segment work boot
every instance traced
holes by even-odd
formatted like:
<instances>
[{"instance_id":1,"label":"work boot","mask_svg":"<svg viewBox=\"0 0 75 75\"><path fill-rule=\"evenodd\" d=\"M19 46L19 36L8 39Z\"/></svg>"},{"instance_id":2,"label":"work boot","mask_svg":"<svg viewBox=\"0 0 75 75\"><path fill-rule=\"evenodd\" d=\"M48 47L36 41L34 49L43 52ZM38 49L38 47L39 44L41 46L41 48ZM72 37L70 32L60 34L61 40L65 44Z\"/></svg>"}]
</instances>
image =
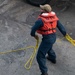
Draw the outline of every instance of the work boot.
<instances>
[{"instance_id":1,"label":"work boot","mask_svg":"<svg viewBox=\"0 0 75 75\"><path fill-rule=\"evenodd\" d=\"M47 59L54 64L56 64L56 59L54 60L50 59L49 55L48 57L47 55Z\"/></svg>"},{"instance_id":2,"label":"work boot","mask_svg":"<svg viewBox=\"0 0 75 75\"><path fill-rule=\"evenodd\" d=\"M49 75L47 73L43 73L40 75Z\"/></svg>"}]
</instances>

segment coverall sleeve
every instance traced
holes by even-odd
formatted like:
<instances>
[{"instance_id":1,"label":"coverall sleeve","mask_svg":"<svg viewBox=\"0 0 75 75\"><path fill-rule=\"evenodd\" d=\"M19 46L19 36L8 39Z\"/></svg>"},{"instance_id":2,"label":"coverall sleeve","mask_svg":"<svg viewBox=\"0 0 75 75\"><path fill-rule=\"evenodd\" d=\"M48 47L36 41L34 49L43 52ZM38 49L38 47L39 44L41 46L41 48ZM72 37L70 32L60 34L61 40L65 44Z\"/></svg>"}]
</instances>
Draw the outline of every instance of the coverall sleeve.
<instances>
[{"instance_id":1,"label":"coverall sleeve","mask_svg":"<svg viewBox=\"0 0 75 75\"><path fill-rule=\"evenodd\" d=\"M61 33L65 36L66 35L66 31L64 27L60 22L58 19L57 23L57 27Z\"/></svg>"},{"instance_id":2,"label":"coverall sleeve","mask_svg":"<svg viewBox=\"0 0 75 75\"><path fill-rule=\"evenodd\" d=\"M30 35L34 37L36 32L36 30L37 30L44 25L43 24L43 23L41 19L38 19L35 23L33 27L32 26Z\"/></svg>"}]
</instances>

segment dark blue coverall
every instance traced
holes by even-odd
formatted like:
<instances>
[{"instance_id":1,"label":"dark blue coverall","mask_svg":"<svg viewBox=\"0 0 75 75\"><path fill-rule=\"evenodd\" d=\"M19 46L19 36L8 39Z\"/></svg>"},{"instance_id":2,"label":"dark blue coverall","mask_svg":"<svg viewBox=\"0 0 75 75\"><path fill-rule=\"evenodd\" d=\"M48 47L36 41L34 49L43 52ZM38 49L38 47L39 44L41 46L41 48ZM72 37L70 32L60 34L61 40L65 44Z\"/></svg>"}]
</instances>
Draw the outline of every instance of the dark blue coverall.
<instances>
[{"instance_id":1,"label":"dark blue coverall","mask_svg":"<svg viewBox=\"0 0 75 75\"><path fill-rule=\"evenodd\" d=\"M48 70L46 66L46 54L49 54L47 55L51 58L49 59L55 60L56 59L56 55L52 48L54 43L55 43L56 39L56 34L54 33L46 35L42 35L42 41L39 47L36 58L40 69L42 73L43 75L43 73L47 73ZM32 27L31 32L30 34L32 34L30 35L34 37L35 35L36 30L37 30L44 25L41 19L39 19L34 23L36 24ZM62 24L61 24L59 20L57 22L57 27L64 36L66 35L66 31Z\"/></svg>"}]
</instances>

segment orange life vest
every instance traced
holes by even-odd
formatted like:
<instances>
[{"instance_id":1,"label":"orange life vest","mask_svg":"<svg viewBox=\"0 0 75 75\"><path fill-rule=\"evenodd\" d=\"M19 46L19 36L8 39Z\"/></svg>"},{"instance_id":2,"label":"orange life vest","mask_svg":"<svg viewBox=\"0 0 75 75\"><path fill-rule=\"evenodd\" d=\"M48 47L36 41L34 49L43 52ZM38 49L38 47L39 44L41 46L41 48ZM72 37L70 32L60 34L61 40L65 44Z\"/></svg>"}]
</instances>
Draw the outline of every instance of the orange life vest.
<instances>
[{"instance_id":1,"label":"orange life vest","mask_svg":"<svg viewBox=\"0 0 75 75\"><path fill-rule=\"evenodd\" d=\"M43 27L39 28L37 31L37 33L44 35L51 34L56 32L57 21L58 19L55 13L53 12L49 12L51 13L44 13L39 16L38 19L41 18L43 22L44 26L43 24Z\"/></svg>"}]
</instances>

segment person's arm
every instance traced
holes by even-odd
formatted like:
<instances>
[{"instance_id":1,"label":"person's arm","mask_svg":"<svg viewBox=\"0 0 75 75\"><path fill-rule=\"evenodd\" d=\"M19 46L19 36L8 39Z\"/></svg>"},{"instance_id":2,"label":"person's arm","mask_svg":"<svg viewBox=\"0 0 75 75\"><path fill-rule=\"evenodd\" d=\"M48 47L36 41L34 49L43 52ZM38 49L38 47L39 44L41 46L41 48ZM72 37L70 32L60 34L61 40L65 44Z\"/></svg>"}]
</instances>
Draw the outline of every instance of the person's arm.
<instances>
[{"instance_id":1,"label":"person's arm","mask_svg":"<svg viewBox=\"0 0 75 75\"><path fill-rule=\"evenodd\" d=\"M61 24L59 20L57 22L57 27L59 30L63 35L64 37L66 35L66 31L63 25Z\"/></svg>"},{"instance_id":2,"label":"person's arm","mask_svg":"<svg viewBox=\"0 0 75 75\"><path fill-rule=\"evenodd\" d=\"M43 24L43 23L41 19L39 19L34 23L36 24L32 27L30 35L33 37L35 37L37 40L37 35L34 33L36 33L36 29L37 30L44 25Z\"/></svg>"}]
</instances>

